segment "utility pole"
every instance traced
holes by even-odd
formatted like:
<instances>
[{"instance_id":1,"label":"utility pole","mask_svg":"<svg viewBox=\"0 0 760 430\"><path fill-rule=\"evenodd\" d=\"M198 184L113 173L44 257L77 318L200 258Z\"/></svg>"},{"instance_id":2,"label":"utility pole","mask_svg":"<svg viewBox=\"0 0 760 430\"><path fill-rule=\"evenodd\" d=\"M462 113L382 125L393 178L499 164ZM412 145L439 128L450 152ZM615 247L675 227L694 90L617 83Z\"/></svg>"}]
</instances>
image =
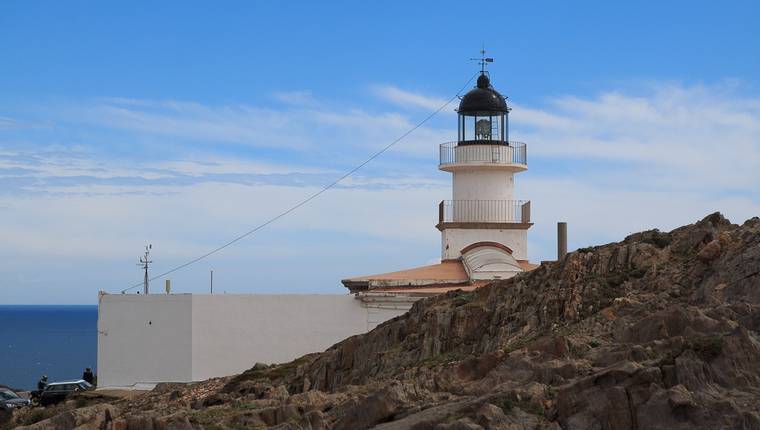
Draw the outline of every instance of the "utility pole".
<instances>
[{"instance_id":1,"label":"utility pole","mask_svg":"<svg viewBox=\"0 0 760 430\"><path fill-rule=\"evenodd\" d=\"M213 294L213 276L214 272L212 269L210 272L210 293Z\"/></svg>"},{"instance_id":2,"label":"utility pole","mask_svg":"<svg viewBox=\"0 0 760 430\"><path fill-rule=\"evenodd\" d=\"M145 246L144 258L140 256L138 266L144 269L144 294L149 294L149 276L148 274L149 264L153 262L153 261L149 259L150 250L152 249L152 243Z\"/></svg>"}]
</instances>

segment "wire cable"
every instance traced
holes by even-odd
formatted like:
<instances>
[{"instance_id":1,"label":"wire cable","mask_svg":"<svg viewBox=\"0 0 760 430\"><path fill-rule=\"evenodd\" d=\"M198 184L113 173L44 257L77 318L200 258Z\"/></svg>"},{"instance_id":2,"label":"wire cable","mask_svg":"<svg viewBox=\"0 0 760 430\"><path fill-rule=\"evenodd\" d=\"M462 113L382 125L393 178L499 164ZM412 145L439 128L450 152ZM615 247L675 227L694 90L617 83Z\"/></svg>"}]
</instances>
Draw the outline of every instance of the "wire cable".
<instances>
[{"instance_id":1,"label":"wire cable","mask_svg":"<svg viewBox=\"0 0 760 430\"><path fill-rule=\"evenodd\" d=\"M460 93L465 90L470 83L480 72L478 72L471 77L467 81L458 92L439 107L411 128L396 139L372 155L366 160L332 182L298 203L250 230L238 236L226 243L200 256L186 262L158 275L149 278L150 281L163 277L189 266L218 252L253 234L303 206L335 186L387 151L419 128L445 108L454 100L459 97ZM125 289L121 291L121 294L145 284L141 282Z\"/></svg>"}]
</instances>

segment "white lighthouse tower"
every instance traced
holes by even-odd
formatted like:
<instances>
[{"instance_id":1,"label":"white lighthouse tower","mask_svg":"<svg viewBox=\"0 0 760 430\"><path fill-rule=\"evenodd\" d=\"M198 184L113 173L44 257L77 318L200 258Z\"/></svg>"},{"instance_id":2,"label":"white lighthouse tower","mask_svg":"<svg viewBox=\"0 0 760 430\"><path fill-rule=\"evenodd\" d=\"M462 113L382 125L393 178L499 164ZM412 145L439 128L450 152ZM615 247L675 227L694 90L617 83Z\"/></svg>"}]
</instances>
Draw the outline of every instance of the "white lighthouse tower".
<instances>
[{"instance_id":1,"label":"white lighthouse tower","mask_svg":"<svg viewBox=\"0 0 760 430\"><path fill-rule=\"evenodd\" d=\"M505 97L493 88L484 65L492 59L481 58L482 69L475 88L462 97L458 109L458 136L456 141L440 145L440 170L452 173L453 198L439 203L439 220L436 226L441 232L441 263L392 272L342 279L344 286L364 300L405 300L404 298L438 294L455 289L471 290L496 279L507 279L521 272L532 270L538 266L527 261L527 231L532 225L530 217L530 202L514 198L514 174L527 170L526 144L509 140L508 123L509 108Z\"/></svg>"},{"instance_id":2,"label":"white lighthouse tower","mask_svg":"<svg viewBox=\"0 0 760 430\"><path fill-rule=\"evenodd\" d=\"M533 225L530 221L530 202L514 199L514 174L527 170L526 144L509 140L508 117L510 110L505 97L493 88L487 71L483 67L475 88L462 97L458 110L458 141L440 145L440 170L452 173L453 195L451 200L439 202L439 228L442 236L442 261L460 260L471 280L498 279L508 278L525 269L527 261L527 230Z\"/></svg>"}]
</instances>

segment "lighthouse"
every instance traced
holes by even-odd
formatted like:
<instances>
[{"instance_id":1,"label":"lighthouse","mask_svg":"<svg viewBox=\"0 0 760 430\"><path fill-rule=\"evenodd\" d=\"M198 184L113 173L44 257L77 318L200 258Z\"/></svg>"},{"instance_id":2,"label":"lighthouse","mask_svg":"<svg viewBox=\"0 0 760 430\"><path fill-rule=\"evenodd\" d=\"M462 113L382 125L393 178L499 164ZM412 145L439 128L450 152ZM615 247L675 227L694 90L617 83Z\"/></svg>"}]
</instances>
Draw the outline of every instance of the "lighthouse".
<instances>
[{"instance_id":1,"label":"lighthouse","mask_svg":"<svg viewBox=\"0 0 760 430\"><path fill-rule=\"evenodd\" d=\"M524 270L527 259L527 231L533 225L530 221L530 201L515 200L515 174L527 170L527 149L524 143L509 140L509 114L511 110L507 103L507 99L493 87L488 72L483 68L474 88L462 97L458 109L458 141L441 144L439 169L452 174L452 199L440 202L438 210L439 218L437 226L441 233L441 261L461 261L471 280L508 278Z\"/></svg>"},{"instance_id":2,"label":"lighthouse","mask_svg":"<svg viewBox=\"0 0 760 430\"><path fill-rule=\"evenodd\" d=\"M515 199L515 174L527 170L527 145L509 139L509 107L506 98L493 87L486 66L492 59L480 58L481 70L475 86L461 98L457 111L457 140L439 145L439 169L452 174L452 198L438 203L438 220L436 227L441 233L441 263L393 272L342 279L343 285L363 300L400 300L404 298L439 294L453 289L472 290L493 280L510 278L521 272L532 270L537 266L528 262L527 247L527 231L532 226L530 201Z\"/></svg>"}]
</instances>

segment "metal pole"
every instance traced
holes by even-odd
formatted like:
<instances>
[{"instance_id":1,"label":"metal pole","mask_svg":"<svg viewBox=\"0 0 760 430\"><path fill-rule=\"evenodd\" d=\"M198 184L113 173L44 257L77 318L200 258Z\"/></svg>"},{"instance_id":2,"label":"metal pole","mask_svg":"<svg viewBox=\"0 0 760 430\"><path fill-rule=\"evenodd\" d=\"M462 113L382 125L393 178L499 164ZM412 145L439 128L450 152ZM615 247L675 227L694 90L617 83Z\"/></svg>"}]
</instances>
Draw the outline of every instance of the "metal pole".
<instances>
[{"instance_id":1,"label":"metal pole","mask_svg":"<svg viewBox=\"0 0 760 430\"><path fill-rule=\"evenodd\" d=\"M149 294L149 276L148 274L149 264L153 262L149 259L150 250L152 249L152 244L150 244L145 246L145 250L144 257L140 257L139 260L138 266L144 268L144 294Z\"/></svg>"},{"instance_id":2,"label":"metal pole","mask_svg":"<svg viewBox=\"0 0 760 430\"><path fill-rule=\"evenodd\" d=\"M212 270L211 269L210 276L210 293L213 294L213 275L214 271Z\"/></svg>"},{"instance_id":3,"label":"metal pole","mask_svg":"<svg viewBox=\"0 0 760 430\"><path fill-rule=\"evenodd\" d=\"M562 260L566 256L567 252L567 222L557 222L557 259Z\"/></svg>"}]
</instances>

